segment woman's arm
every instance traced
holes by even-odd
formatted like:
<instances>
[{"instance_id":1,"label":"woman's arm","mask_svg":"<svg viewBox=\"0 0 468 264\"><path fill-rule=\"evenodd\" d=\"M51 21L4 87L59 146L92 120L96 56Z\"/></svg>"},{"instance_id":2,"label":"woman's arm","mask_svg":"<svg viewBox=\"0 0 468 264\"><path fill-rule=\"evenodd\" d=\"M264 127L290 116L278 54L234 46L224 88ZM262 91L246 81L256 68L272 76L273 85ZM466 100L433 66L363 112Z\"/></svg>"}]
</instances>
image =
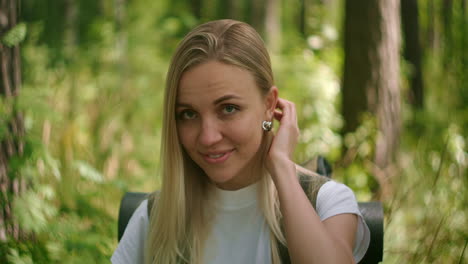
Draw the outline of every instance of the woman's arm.
<instances>
[{"instance_id":1,"label":"woman's arm","mask_svg":"<svg viewBox=\"0 0 468 264\"><path fill-rule=\"evenodd\" d=\"M274 173L278 177L272 176L276 179L275 183L277 188L280 201L280 206L283 217L283 223L285 234L292 263L355 263L352 252L357 226L357 216L353 214L340 214L329 218L322 222L310 202L299 183L296 174L295 164L290 161L285 161L284 163L276 162Z\"/></svg>"},{"instance_id":2,"label":"woman's arm","mask_svg":"<svg viewBox=\"0 0 468 264\"><path fill-rule=\"evenodd\" d=\"M301 187L296 174L296 166L291 158L299 134L297 126L296 113L294 104L279 98L277 106L281 111L274 111L274 117L280 121L280 126L270 148L268 157L267 166L278 191L281 211L283 215L283 224L291 261L296 264L305 263L354 263L352 252L357 225L357 216L353 214L342 214L331 217L322 222Z\"/></svg>"}]
</instances>

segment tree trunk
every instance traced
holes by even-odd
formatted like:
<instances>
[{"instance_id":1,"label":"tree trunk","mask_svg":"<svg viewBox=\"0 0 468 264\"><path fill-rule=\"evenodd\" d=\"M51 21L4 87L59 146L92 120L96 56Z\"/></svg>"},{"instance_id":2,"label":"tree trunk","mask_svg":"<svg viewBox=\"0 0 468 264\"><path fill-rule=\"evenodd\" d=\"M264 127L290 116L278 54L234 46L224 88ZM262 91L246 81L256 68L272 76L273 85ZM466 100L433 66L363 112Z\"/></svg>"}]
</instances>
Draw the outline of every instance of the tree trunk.
<instances>
[{"instance_id":1,"label":"tree trunk","mask_svg":"<svg viewBox=\"0 0 468 264\"><path fill-rule=\"evenodd\" d=\"M79 1L75 0L65 0L64 21L66 28L64 33L65 55L64 57L67 63L69 71L68 80L69 78L69 85L67 99L66 127L63 129L63 133L60 136L59 153L61 169L63 175L58 189L58 193L61 198L61 206L65 208L70 208L74 209L76 202L74 196L76 192L76 176L72 168L72 164L74 157L73 141L74 121L78 112L78 103L79 93L76 78L76 72L74 68L77 58L79 41L78 24L80 13Z\"/></svg>"},{"instance_id":2,"label":"tree trunk","mask_svg":"<svg viewBox=\"0 0 468 264\"><path fill-rule=\"evenodd\" d=\"M462 17L460 27L459 27L462 32L461 38L460 41L460 47L466 52L462 52L462 65L463 69L468 69L468 53L465 49L468 45L468 22L467 9L466 0L462 0L460 3L461 13ZM465 74L465 76L465 81L467 78ZM468 95L465 94L465 96L468 96Z\"/></svg>"},{"instance_id":3,"label":"tree trunk","mask_svg":"<svg viewBox=\"0 0 468 264\"><path fill-rule=\"evenodd\" d=\"M225 0L217 0L217 5L216 14L215 18L218 19L224 19L228 18L229 14L229 5L227 1Z\"/></svg>"},{"instance_id":4,"label":"tree trunk","mask_svg":"<svg viewBox=\"0 0 468 264\"><path fill-rule=\"evenodd\" d=\"M12 203L15 197L19 196L26 188L26 180L21 176L18 168L13 168L9 165L11 160L21 158L24 152L24 123L22 113L17 110L16 102L21 86L21 75L20 54L19 45L9 47L0 42L0 62L1 68L0 95L6 104L8 116L4 117L0 117L0 125L6 128L5 134L0 137L0 204L2 205L0 209L0 241L5 241L9 239L19 240L25 237L23 232L13 217ZM2 0L0 3L0 37L17 25L19 6L19 0Z\"/></svg>"},{"instance_id":5,"label":"tree trunk","mask_svg":"<svg viewBox=\"0 0 468 264\"><path fill-rule=\"evenodd\" d=\"M380 30L373 21L377 20L377 14L374 12L376 4L371 1L359 1L355 2L349 1L345 1L344 47L344 66L342 92L342 114L344 118L344 126L342 130L343 135L353 132L357 129L361 122L360 118L362 114L369 110L375 110L371 106L375 105L375 89L370 83L373 63L372 59L376 57L372 53L377 45L377 37L375 32Z\"/></svg>"},{"instance_id":6,"label":"tree trunk","mask_svg":"<svg viewBox=\"0 0 468 264\"><path fill-rule=\"evenodd\" d=\"M436 46L436 34L434 19L435 12L434 9L434 0L428 0L427 7L427 12L426 16L429 18L426 27L426 38L425 38L428 48L432 52L435 50Z\"/></svg>"},{"instance_id":7,"label":"tree trunk","mask_svg":"<svg viewBox=\"0 0 468 264\"><path fill-rule=\"evenodd\" d=\"M196 19L201 20L202 14L202 0L191 0L190 4L191 8L193 14Z\"/></svg>"},{"instance_id":8,"label":"tree trunk","mask_svg":"<svg viewBox=\"0 0 468 264\"><path fill-rule=\"evenodd\" d=\"M380 22L381 30L381 40L377 49L377 56L376 60L381 64L375 69L377 77L375 87L377 88L378 102L376 109L377 117L379 124L380 135L377 139L375 163L381 169L385 169L394 159L399 141L401 123L400 116L400 91L399 87L400 71L399 51L400 41L400 6L398 0L389 0L385 1L378 1L379 7L382 17Z\"/></svg>"},{"instance_id":9,"label":"tree trunk","mask_svg":"<svg viewBox=\"0 0 468 264\"><path fill-rule=\"evenodd\" d=\"M367 0L365 1L345 1L345 23L344 44L345 54L342 102L342 112L345 122L343 130L343 134L354 132L361 122L361 113L370 112L376 115L379 132L375 148L375 160L374 174L384 195L390 191L386 173L384 173L391 163L397 149L400 130L399 54L400 15L399 0L380 1L376 0Z\"/></svg>"},{"instance_id":10,"label":"tree trunk","mask_svg":"<svg viewBox=\"0 0 468 264\"><path fill-rule=\"evenodd\" d=\"M453 4L452 0L443 0L442 5L443 32L443 50L444 54L443 59L444 66L448 66L451 61L453 56L453 52L452 51L453 45L452 26Z\"/></svg>"},{"instance_id":11,"label":"tree trunk","mask_svg":"<svg viewBox=\"0 0 468 264\"><path fill-rule=\"evenodd\" d=\"M230 0L228 1L229 9L229 18L231 18L237 20L243 20L242 17L243 14L242 9L243 5L242 7L243 2L238 0Z\"/></svg>"},{"instance_id":12,"label":"tree trunk","mask_svg":"<svg viewBox=\"0 0 468 264\"><path fill-rule=\"evenodd\" d=\"M238 0L218 0L217 13L217 18L221 19L225 19L244 20L242 19L243 11L242 13L243 6L243 2Z\"/></svg>"},{"instance_id":13,"label":"tree trunk","mask_svg":"<svg viewBox=\"0 0 468 264\"><path fill-rule=\"evenodd\" d=\"M265 16L265 0L252 0L250 3L250 11L249 18L247 22L254 27L259 34L263 36L264 36L265 30L265 24L264 20Z\"/></svg>"},{"instance_id":14,"label":"tree trunk","mask_svg":"<svg viewBox=\"0 0 468 264\"><path fill-rule=\"evenodd\" d=\"M65 15L64 20L65 18L65 29L64 36L65 52L68 59L72 58L76 53L76 47L79 41L77 31L77 23L76 23L78 16L79 8L77 4L79 2L76 0L65 0L65 9L64 11Z\"/></svg>"},{"instance_id":15,"label":"tree trunk","mask_svg":"<svg viewBox=\"0 0 468 264\"><path fill-rule=\"evenodd\" d=\"M127 68L128 63L127 54L127 34L125 26L127 14L126 5L127 0L114 0L115 26L116 24L116 49L118 56L119 75L121 79L120 85L124 86L128 72L128 66Z\"/></svg>"},{"instance_id":16,"label":"tree trunk","mask_svg":"<svg viewBox=\"0 0 468 264\"><path fill-rule=\"evenodd\" d=\"M306 2L305 0L300 0L299 14L298 19L298 25L299 33L300 33L302 37L306 38L307 37L306 26L306 19L307 15Z\"/></svg>"},{"instance_id":17,"label":"tree trunk","mask_svg":"<svg viewBox=\"0 0 468 264\"><path fill-rule=\"evenodd\" d=\"M415 108L419 109L423 108L424 100L423 94L424 96L421 59L421 47L419 37L418 5L417 0L400 0L404 38L404 57L411 64L410 75L410 97L409 95L410 102Z\"/></svg>"},{"instance_id":18,"label":"tree trunk","mask_svg":"<svg viewBox=\"0 0 468 264\"><path fill-rule=\"evenodd\" d=\"M266 41L268 48L269 46L270 52L274 53L278 51L280 47L280 36L281 32L280 21L280 17L279 0L266 0L266 14L265 19Z\"/></svg>"}]
</instances>

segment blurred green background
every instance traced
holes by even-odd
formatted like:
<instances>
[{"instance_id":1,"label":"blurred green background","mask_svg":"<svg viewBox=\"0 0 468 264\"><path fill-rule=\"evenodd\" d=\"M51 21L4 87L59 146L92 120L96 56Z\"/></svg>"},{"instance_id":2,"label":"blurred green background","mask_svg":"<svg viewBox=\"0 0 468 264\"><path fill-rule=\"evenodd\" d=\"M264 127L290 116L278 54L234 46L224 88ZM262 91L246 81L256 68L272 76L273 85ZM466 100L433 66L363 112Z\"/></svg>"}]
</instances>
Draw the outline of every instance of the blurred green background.
<instances>
[{"instance_id":1,"label":"blurred green background","mask_svg":"<svg viewBox=\"0 0 468 264\"><path fill-rule=\"evenodd\" d=\"M385 213L384 263L467 263L466 247L468 239L467 207L468 159L467 147L468 123L468 14L465 0L414 0L388 1L298 0L157 0L7 0L0 4L0 50L2 70L0 92L0 263L107 263L117 245L117 215L121 197L127 191L151 191L159 186L159 153L164 81L170 57L181 38L197 24L214 19L232 18L248 22L262 34L269 48L280 96L296 102L301 136L296 153L296 162L301 163L316 155L324 155L334 166L334 178L347 184L354 190L359 201L381 200ZM359 88L364 86L377 94L378 99L391 88L396 97L371 104L369 94ZM379 137L390 142L385 161L378 161ZM388 49L397 56L370 56L372 50ZM388 74L374 75L373 69L385 69L390 66ZM390 109L391 121L378 109ZM393 40L380 37L394 31ZM395 81L396 85L385 86L386 78ZM390 133L384 127L397 128Z\"/></svg>"}]
</instances>

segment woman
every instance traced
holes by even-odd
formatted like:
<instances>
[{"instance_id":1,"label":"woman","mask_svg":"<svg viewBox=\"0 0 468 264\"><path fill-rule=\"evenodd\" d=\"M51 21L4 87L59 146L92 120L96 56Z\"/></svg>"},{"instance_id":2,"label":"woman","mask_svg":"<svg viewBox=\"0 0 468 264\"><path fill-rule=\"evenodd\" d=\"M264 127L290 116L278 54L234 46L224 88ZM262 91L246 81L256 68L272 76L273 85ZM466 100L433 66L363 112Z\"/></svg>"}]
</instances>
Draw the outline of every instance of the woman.
<instances>
[{"instance_id":1,"label":"woman","mask_svg":"<svg viewBox=\"0 0 468 264\"><path fill-rule=\"evenodd\" d=\"M205 263L346 263L358 262L364 255L369 243L369 231L359 212L354 194L345 186L305 172L292 161L292 155L299 135L294 104L278 97L278 90L274 84L269 56L259 35L247 24L231 20L219 20L203 24L191 31L179 45L172 60L166 82L161 155L163 178L161 192L150 205L151 215L147 216L148 201L144 201L135 212L112 259L113 263ZM275 134L271 130L274 119L280 123Z\"/></svg>"}]
</instances>

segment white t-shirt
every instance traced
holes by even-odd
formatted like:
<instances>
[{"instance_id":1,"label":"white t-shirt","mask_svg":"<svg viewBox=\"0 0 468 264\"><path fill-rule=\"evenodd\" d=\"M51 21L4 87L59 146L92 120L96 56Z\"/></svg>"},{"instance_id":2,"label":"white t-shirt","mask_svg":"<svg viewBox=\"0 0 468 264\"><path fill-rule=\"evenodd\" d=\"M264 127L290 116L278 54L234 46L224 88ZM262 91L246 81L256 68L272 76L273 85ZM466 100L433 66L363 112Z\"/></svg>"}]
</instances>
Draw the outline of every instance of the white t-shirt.
<instances>
[{"instance_id":1,"label":"white t-shirt","mask_svg":"<svg viewBox=\"0 0 468 264\"><path fill-rule=\"evenodd\" d=\"M218 194L215 216L211 232L205 244L204 263L216 264L253 263L271 263L270 244L270 233L269 228L259 208L256 195L258 184L254 184L239 190L233 191L217 190ZM322 221L332 216L344 213L352 213L358 215L358 225L353 253L356 263L360 261L366 252L370 241L370 231L360 213L355 196L349 187L334 181L328 181L320 188L317 198L317 213ZM143 263L145 243L148 228L147 199L136 210L130 220L119 244L111 259L113 264L126 263Z\"/></svg>"}]
</instances>

